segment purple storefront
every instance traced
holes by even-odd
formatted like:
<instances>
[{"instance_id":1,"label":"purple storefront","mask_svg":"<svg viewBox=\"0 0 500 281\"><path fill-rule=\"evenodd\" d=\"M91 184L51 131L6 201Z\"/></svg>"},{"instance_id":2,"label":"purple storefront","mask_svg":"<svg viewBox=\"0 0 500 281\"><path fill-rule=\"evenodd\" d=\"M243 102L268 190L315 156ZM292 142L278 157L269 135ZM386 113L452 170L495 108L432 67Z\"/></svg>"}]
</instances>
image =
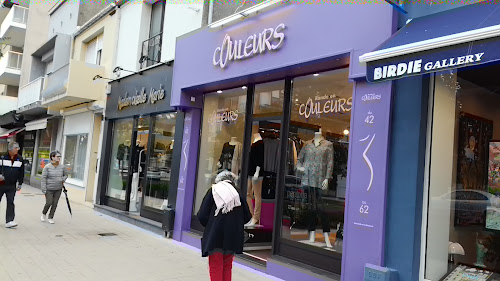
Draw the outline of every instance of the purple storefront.
<instances>
[{"instance_id":1,"label":"purple storefront","mask_svg":"<svg viewBox=\"0 0 500 281\"><path fill-rule=\"evenodd\" d=\"M309 5L283 4L217 27L208 26L177 39L171 105L185 112L185 117L174 232L175 239L199 248L202 228L195 217L202 199L218 171L228 169L238 175L241 189L251 207L253 218L245 227L249 236L242 259L251 261L255 268L285 280L309 280L340 279L347 281L363 280L364 264L383 266L387 167L392 92L391 82L368 84L365 77L365 67L358 63L358 57L379 45L393 34L394 12L389 4L327 4Z\"/></svg>"}]
</instances>

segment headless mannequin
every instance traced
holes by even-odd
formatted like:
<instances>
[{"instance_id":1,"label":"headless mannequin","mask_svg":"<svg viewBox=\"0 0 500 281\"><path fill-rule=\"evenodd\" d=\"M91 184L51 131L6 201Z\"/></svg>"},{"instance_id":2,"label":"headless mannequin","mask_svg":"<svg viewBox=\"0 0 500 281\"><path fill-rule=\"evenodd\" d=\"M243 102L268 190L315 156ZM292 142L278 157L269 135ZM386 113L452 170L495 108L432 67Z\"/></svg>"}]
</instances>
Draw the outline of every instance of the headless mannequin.
<instances>
[{"instance_id":1,"label":"headless mannequin","mask_svg":"<svg viewBox=\"0 0 500 281\"><path fill-rule=\"evenodd\" d=\"M262 185L263 177L259 178L261 167L256 165L256 169L254 175L250 178L249 176L248 182L247 201L250 211L252 215L252 219L245 225L249 226L253 226L260 223L260 216L262 189ZM253 135L254 139L253 144L263 139L259 133L256 133ZM255 199L255 208L253 208L252 197Z\"/></svg>"},{"instance_id":2,"label":"headless mannequin","mask_svg":"<svg viewBox=\"0 0 500 281\"><path fill-rule=\"evenodd\" d=\"M231 139L229 143L231 145L236 145L237 143L237 138L235 137L231 137Z\"/></svg>"},{"instance_id":3,"label":"headless mannequin","mask_svg":"<svg viewBox=\"0 0 500 281\"><path fill-rule=\"evenodd\" d=\"M318 131L314 133L314 137L313 142L316 148L317 147L318 147L324 139L321 128L320 127ZM326 245L328 248L332 248L332 246L329 237L329 233L327 232L323 232L324 236ZM309 240L310 244L315 242L316 235L315 237L315 231L310 231ZM328 186L328 179L324 179L322 183L321 190L326 190ZM297 170L301 171L305 171L305 167L297 167Z\"/></svg>"}]
</instances>

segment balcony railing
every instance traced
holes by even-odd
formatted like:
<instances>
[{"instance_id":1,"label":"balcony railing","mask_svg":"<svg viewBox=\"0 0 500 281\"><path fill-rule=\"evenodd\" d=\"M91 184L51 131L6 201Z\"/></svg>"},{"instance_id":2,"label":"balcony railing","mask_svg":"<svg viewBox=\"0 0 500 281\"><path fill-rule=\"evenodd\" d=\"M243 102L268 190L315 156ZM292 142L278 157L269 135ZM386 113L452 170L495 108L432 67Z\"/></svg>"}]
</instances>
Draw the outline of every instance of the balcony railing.
<instances>
[{"instance_id":1,"label":"balcony railing","mask_svg":"<svg viewBox=\"0 0 500 281\"><path fill-rule=\"evenodd\" d=\"M155 64L160 62L161 57L162 37L162 33L158 34L146 40L142 44L142 50L141 54L140 65L141 69Z\"/></svg>"},{"instance_id":2,"label":"balcony railing","mask_svg":"<svg viewBox=\"0 0 500 281\"><path fill-rule=\"evenodd\" d=\"M12 51L8 51L7 54L7 60L8 58L7 67L10 68L20 70L21 68L22 63L23 53L20 53Z\"/></svg>"},{"instance_id":3,"label":"balcony railing","mask_svg":"<svg viewBox=\"0 0 500 281\"><path fill-rule=\"evenodd\" d=\"M21 6L15 5L14 5L12 9L13 11L13 21L17 23L26 24L27 24L28 15L29 9Z\"/></svg>"},{"instance_id":4,"label":"balcony railing","mask_svg":"<svg viewBox=\"0 0 500 281\"><path fill-rule=\"evenodd\" d=\"M41 92L43 89L44 81L44 77L39 77L31 82L19 88L18 101L17 107L20 111L24 110L27 106L41 102Z\"/></svg>"}]
</instances>

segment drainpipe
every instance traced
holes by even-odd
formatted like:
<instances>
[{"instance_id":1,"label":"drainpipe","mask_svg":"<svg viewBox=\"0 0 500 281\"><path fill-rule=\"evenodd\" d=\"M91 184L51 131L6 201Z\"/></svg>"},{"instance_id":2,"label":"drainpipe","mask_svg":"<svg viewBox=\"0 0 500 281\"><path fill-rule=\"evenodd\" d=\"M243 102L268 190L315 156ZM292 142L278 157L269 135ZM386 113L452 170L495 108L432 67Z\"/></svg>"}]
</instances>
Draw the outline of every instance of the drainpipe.
<instances>
[{"instance_id":1,"label":"drainpipe","mask_svg":"<svg viewBox=\"0 0 500 281\"><path fill-rule=\"evenodd\" d=\"M208 24L209 26L212 22L213 18L213 0L209 0L209 4L208 19Z\"/></svg>"}]
</instances>

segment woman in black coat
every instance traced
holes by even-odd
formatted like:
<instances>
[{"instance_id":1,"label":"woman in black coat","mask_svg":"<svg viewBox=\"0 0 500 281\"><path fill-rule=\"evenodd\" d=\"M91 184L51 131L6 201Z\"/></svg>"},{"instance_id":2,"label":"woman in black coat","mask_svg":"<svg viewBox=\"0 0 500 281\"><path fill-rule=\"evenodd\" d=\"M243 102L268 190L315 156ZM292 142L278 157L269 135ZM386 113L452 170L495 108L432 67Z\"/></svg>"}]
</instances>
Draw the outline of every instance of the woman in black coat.
<instances>
[{"instance_id":1,"label":"woman in black coat","mask_svg":"<svg viewBox=\"0 0 500 281\"><path fill-rule=\"evenodd\" d=\"M244 224L252 218L245 200L241 196L235 188L235 176L231 172L223 171L217 175L214 185L208 191L204 198L198 213L198 218L200 222L205 228L202 240L202 257L209 257L209 265L211 281L231 281L232 263L235 254L241 254L243 250L244 238Z\"/></svg>"}]
</instances>

